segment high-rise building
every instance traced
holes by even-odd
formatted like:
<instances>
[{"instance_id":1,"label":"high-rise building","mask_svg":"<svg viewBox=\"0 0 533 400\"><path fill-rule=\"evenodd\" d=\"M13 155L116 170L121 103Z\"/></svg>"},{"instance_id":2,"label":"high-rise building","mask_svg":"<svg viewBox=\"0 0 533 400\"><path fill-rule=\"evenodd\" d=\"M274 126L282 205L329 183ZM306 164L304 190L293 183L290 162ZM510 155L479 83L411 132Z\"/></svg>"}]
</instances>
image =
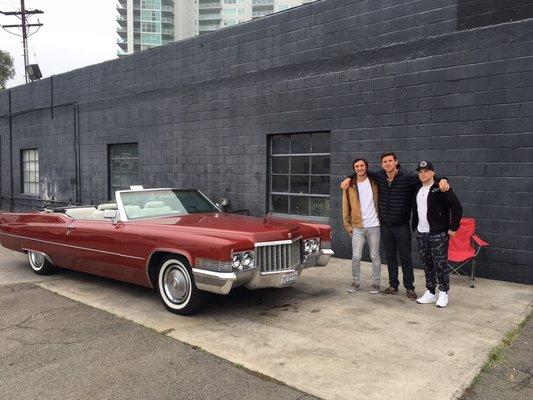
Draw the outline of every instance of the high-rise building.
<instances>
[{"instance_id":1,"label":"high-rise building","mask_svg":"<svg viewBox=\"0 0 533 400\"><path fill-rule=\"evenodd\" d=\"M313 2L317 0L118 0L117 11L119 55L129 54L174 41L218 30L218 29L234 25L304 4Z\"/></svg>"}]
</instances>

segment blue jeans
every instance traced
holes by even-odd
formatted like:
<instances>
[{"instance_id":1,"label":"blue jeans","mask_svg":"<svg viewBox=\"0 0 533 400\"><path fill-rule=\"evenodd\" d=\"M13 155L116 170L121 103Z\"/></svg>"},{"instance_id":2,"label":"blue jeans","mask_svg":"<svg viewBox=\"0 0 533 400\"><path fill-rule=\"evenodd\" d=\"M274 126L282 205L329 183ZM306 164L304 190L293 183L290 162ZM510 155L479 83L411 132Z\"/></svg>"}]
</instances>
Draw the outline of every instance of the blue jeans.
<instances>
[{"instance_id":1,"label":"blue jeans","mask_svg":"<svg viewBox=\"0 0 533 400\"><path fill-rule=\"evenodd\" d=\"M354 282L359 283L360 281L360 266L364 243L366 239L368 242L369 249L372 262L372 284L378 285L380 284L381 264L379 248L380 244L380 226L375 227L365 228L360 228L352 227L352 249L353 253L352 258L352 276Z\"/></svg>"}]
</instances>

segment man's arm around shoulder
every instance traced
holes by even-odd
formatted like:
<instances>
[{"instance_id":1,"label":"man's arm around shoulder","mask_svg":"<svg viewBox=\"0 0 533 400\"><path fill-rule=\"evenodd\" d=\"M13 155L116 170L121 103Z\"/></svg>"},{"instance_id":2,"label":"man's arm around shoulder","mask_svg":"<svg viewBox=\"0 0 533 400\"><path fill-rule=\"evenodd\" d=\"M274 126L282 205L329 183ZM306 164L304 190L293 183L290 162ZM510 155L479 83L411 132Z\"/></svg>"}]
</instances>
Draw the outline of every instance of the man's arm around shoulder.
<instances>
[{"instance_id":1,"label":"man's arm around shoulder","mask_svg":"<svg viewBox=\"0 0 533 400\"><path fill-rule=\"evenodd\" d=\"M454 191L451 189L445 192L441 192L444 200L450 210L450 230L454 232L458 230L460 225L460 221L463 215L463 209L461 204L457 196Z\"/></svg>"}]
</instances>

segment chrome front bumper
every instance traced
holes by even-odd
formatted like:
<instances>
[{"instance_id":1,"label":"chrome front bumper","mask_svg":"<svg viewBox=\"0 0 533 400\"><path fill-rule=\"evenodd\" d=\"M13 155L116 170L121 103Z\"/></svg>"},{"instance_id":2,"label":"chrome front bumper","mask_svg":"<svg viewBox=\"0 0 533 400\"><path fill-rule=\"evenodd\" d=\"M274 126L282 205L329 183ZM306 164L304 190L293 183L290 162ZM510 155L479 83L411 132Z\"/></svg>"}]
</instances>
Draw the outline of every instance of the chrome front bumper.
<instances>
[{"instance_id":1,"label":"chrome front bumper","mask_svg":"<svg viewBox=\"0 0 533 400\"><path fill-rule=\"evenodd\" d=\"M323 249L318 252L313 254L307 255L305 259L293 269L270 272L262 272L255 268L251 270L243 271L237 271L224 273L220 272L215 272L198 268L193 268L193 273L196 285L198 289L218 294L228 294L233 287L243 286L248 289L271 288L276 288L290 286L294 284L297 279L289 284L282 284L282 278L296 273L298 278L304 269L312 267L319 267L327 265L334 252L329 249Z\"/></svg>"}]
</instances>

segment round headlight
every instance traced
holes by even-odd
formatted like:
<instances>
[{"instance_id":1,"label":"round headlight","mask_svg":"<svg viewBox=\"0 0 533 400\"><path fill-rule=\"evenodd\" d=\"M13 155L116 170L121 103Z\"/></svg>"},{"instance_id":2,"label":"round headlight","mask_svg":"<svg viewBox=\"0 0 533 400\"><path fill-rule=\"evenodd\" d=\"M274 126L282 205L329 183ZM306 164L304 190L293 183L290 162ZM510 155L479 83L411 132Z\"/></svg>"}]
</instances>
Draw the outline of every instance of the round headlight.
<instances>
[{"instance_id":1,"label":"round headlight","mask_svg":"<svg viewBox=\"0 0 533 400\"><path fill-rule=\"evenodd\" d=\"M304 243L304 251L306 254L310 252L311 251L310 242L309 240L305 240Z\"/></svg>"},{"instance_id":2,"label":"round headlight","mask_svg":"<svg viewBox=\"0 0 533 400\"><path fill-rule=\"evenodd\" d=\"M251 253L245 253L242 259L242 265L246 268L250 268L254 266L254 261L253 257Z\"/></svg>"},{"instance_id":3,"label":"round headlight","mask_svg":"<svg viewBox=\"0 0 533 400\"><path fill-rule=\"evenodd\" d=\"M312 252L317 252L319 249L319 244L317 240L312 240L311 247Z\"/></svg>"},{"instance_id":4,"label":"round headlight","mask_svg":"<svg viewBox=\"0 0 533 400\"><path fill-rule=\"evenodd\" d=\"M239 254L235 255L234 254L232 261L232 267L235 269L242 269L242 264L241 255Z\"/></svg>"}]
</instances>

